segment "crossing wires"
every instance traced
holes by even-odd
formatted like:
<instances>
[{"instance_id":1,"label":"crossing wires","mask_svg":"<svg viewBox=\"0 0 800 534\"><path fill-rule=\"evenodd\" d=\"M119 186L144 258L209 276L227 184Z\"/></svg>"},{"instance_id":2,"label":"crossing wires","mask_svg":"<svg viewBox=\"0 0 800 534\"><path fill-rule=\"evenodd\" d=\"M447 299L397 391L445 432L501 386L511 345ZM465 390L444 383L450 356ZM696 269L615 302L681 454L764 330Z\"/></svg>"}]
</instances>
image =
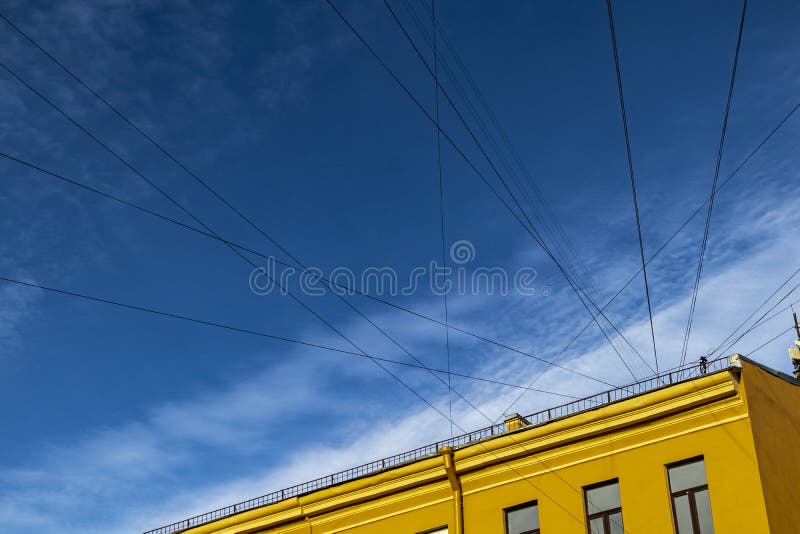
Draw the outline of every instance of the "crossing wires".
<instances>
[{"instance_id":1,"label":"crossing wires","mask_svg":"<svg viewBox=\"0 0 800 534\"><path fill-rule=\"evenodd\" d=\"M717 155L715 169L702 240L692 295L688 320L685 332L680 363L684 363L686 359L698 294L705 253L707 246L712 213L717 190L717 185L721 164L728 122L741 46L747 6L747 0L744 0L742 10L738 35L724 116L721 135Z\"/></svg>"},{"instance_id":2,"label":"crossing wires","mask_svg":"<svg viewBox=\"0 0 800 534\"><path fill-rule=\"evenodd\" d=\"M624 335L599 307L591 297L579 287L563 263L556 256L526 212L491 158L444 87L437 83L446 101L457 117L471 139L511 200L516 209L511 205L448 134L439 127L444 138L487 187L525 231L539 246L551 260L603 334L605 338L631 376L638 379L632 370L601 325L596 317L601 317L610 324L616 333L624 339L646 366L653 370ZM435 120L408 88L398 77L369 43L336 6L329 0L325 0L331 8L356 37L409 97L415 105L435 125ZM433 70L388 1L384 0L384 4L395 22L411 46L428 73L433 77ZM598 311L596 315L592 308Z\"/></svg>"},{"instance_id":3,"label":"crossing wires","mask_svg":"<svg viewBox=\"0 0 800 534\"><path fill-rule=\"evenodd\" d=\"M537 181L515 148L509 137L477 83L462 59L456 47L441 24L435 26L437 42L437 56L439 69L450 81L449 86L455 91L454 100L458 98L485 141L496 157L498 165L517 187L533 221L537 225L544 240L552 245L554 254L559 257L570 275L581 290L591 295L595 302L606 302L590 271L582 260L538 185ZM409 0L400 0L429 49L433 50L433 37ZM425 8L424 12L430 17L432 10ZM421 2L422 8L426 7L427 2ZM604 310L611 317L610 311Z\"/></svg>"},{"instance_id":4,"label":"crossing wires","mask_svg":"<svg viewBox=\"0 0 800 534\"><path fill-rule=\"evenodd\" d=\"M64 64L4 15L0 12L0 18L96 98L118 117L142 136L161 153L176 165L241 219L292 260L305 272L309 272L308 267L272 236L252 219L239 210L211 185L191 170L160 143L134 123L121 111L92 88ZM222 239L187 209L116 153L112 149L24 80L5 64L0 63L0 68L6 71L77 127L157 191L203 227L207 231L253 267L258 268L227 240ZM346 298L334 290L332 294L355 313L366 321L382 335L423 368L428 369L420 360L395 338ZM286 294L349 343L360 350L352 341L327 320L291 293ZM447 385L452 417L452 394L454 393L468 405L473 406L462 394L452 389L450 373L446 382L436 373L431 372L432 377ZM393 375L398 381L437 412L440 411ZM380 362L374 361L378 366L383 368ZM392 374L387 368L382 370Z\"/></svg>"},{"instance_id":5,"label":"crossing wires","mask_svg":"<svg viewBox=\"0 0 800 534\"><path fill-rule=\"evenodd\" d=\"M627 158L638 239L641 263L644 282L655 363L655 371L658 375L658 358L654 330L652 309L648 278L641 226L634 168L633 164L629 130L624 97L622 77L613 16L611 0L606 0L611 39L612 44L621 114L625 139Z\"/></svg>"}]
</instances>

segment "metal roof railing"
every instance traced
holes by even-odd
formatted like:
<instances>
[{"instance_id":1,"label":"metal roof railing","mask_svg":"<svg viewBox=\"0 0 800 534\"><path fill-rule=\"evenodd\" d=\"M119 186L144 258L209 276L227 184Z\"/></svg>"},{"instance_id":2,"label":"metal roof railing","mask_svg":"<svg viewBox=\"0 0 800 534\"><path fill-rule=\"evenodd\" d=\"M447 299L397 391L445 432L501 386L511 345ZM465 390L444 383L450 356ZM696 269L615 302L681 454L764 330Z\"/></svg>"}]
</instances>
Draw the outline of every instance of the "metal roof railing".
<instances>
[{"instance_id":1,"label":"metal roof railing","mask_svg":"<svg viewBox=\"0 0 800 534\"><path fill-rule=\"evenodd\" d=\"M172 534L250 510L279 502L286 499L306 494L422 459L438 455L442 447L461 448L509 432L504 423L500 423L381 459L286 488L189 518L145 532L144 534ZM545 424L558 419L600 407L703 375L728 369L730 365L728 357L682 367L630 384L609 390L537 412L524 417L530 423L521 430Z\"/></svg>"}]
</instances>

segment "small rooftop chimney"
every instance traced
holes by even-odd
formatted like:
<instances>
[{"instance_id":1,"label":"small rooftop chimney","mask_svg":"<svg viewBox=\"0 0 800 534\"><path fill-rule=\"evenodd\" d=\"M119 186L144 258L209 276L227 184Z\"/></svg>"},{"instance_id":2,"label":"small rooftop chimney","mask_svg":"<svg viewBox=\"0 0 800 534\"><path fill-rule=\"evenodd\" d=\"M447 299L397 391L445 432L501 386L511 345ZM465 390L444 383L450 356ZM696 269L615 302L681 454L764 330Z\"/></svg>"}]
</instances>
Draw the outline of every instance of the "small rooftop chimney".
<instances>
[{"instance_id":1,"label":"small rooftop chimney","mask_svg":"<svg viewBox=\"0 0 800 534\"><path fill-rule=\"evenodd\" d=\"M529 421L517 413L513 413L505 416L505 425L507 430L515 430L521 428L530 424Z\"/></svg>"}]
</instances>

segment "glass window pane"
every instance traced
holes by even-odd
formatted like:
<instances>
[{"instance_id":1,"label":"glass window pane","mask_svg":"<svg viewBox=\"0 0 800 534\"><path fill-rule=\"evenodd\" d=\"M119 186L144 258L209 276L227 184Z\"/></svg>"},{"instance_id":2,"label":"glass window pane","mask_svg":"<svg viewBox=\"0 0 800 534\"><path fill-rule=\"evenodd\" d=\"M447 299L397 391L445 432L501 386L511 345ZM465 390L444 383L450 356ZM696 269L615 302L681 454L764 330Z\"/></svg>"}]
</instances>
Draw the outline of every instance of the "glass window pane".
<instances>
[{"instance_id":1,"label":"glass window pane","mask_svg":"<svg viewBox=\"0 0 800 534\"><path fill-rule=\"evenodd\" d=\"M609 516L610 530L610 534L624 534L624 530L623 526L622 515L620 511Z\"/></svg>"},{"instance_id":2,"label":"glass window pane","mask_svg":"<svg viewBox=\"0 0 800 534\"><path fill-rule=\"evenodd\" d=\"M535 504L512 510L506 512L507 522L508 534L519 534L539 529L538 505Z\"/></svg>"},{"instance_id":3,"label":"glass window pane","mask_svg":"<svg viewBox=\"0 0 800 534\"><path fill-rule=\"evenodd\" d=\"M702 459L694 462L668 468L671 492L676 492L695 487L707 484L704 462Z\"/></svg>"},{"instance_id":4,"label":"glass window pane","mask_svg":"<svg viewBox=\"0 0 800 534\"><path fill-rule=\"evenodd\" d=\"M693 534L693 528L688 494L675 498L674 501L678 534Z\"/></svg>"},{"instance_id":5,"label":"glass window pane","mask_svg":"<svg viewBox=\"0 0 800 534\"><path fill-rule=\"evenodd\" d=\"M703 490L694 494L696 507L700 528L700 534L714 534L714 529L712 519L710 501L708 490Z\"/></svg>"},{"instance_id":6,"label":"glass window pane","mask_svg":"<svg viewBox=\"0 0 800 534\"><path fill-rule=\"evenodd\" d=\"M589 525L590 529L590 534L605 534L604 530L603 521L603 517L597 518L591 520Z\"/></svg>"},{"instance_id":7,"label":"glass window pane","mask_svg":"<svg viewBox=\"0 0 800 534\"><path fill-rule=\"evenodd\" d=\"M587 509L590 515L596 513L621 507L619 488L617 481L606 485L586 490Z\"/></svg>"}]
</instances>

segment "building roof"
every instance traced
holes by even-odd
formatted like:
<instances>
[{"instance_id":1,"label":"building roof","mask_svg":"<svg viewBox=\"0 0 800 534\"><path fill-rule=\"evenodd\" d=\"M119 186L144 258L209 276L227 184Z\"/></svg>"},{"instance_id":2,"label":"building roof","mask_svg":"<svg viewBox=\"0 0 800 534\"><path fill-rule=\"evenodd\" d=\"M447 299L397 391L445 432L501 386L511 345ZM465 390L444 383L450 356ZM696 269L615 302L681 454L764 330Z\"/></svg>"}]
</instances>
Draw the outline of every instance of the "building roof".
<instances>
[{"instance_id":1,"label":"building roof","mask_svg":"<svg viewBox=\"0 0 800 534\"><path fill-rule=\"evenodd\" d=\"M209 523L244 512L369 476L438 455L443 447L458 449L510 434L545 425L558 420L594 410L641 395L699 378L706 375L739 367L739 360L744 360L783 380L800 386L800 381L786 374L756 363L737 354L732 356L679 368L630 384L605 391L564 404L546 409L523 417L517 416L500 423L394 455L263 495L148 531L144 534L170 534Z\"/></svg>"}]
</instances>

